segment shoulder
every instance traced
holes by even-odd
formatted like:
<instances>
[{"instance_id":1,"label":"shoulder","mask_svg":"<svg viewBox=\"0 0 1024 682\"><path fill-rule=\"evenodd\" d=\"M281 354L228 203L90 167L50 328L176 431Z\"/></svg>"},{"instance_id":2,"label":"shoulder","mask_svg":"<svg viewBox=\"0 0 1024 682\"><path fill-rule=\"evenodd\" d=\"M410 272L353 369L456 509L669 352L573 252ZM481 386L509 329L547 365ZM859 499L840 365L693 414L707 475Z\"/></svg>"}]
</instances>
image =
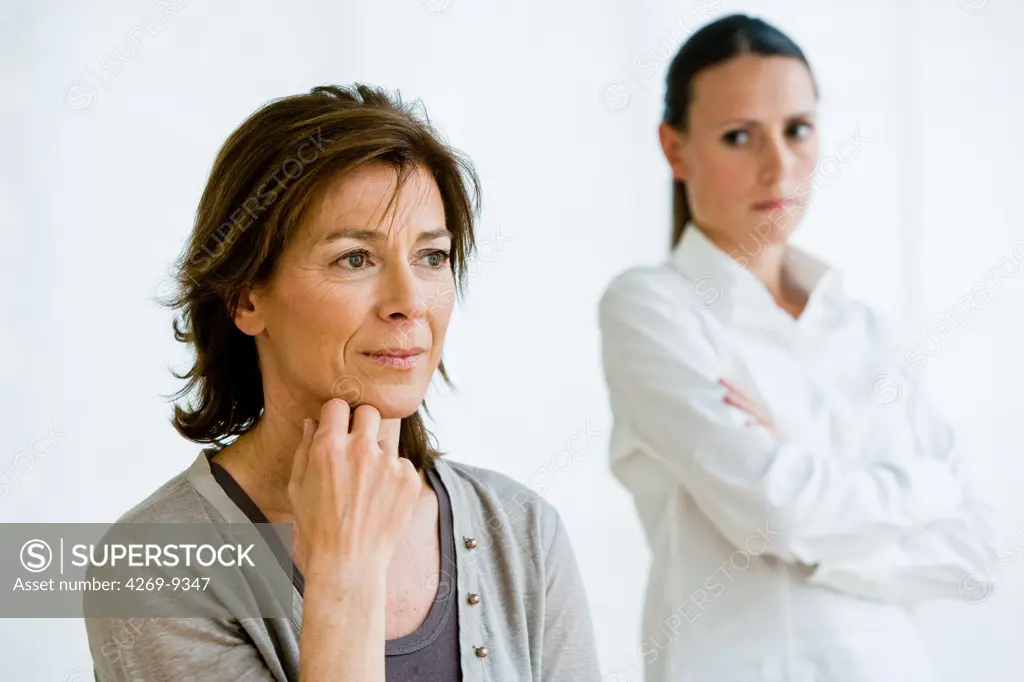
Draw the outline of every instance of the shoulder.
<instances>
[{"instance_id":1,"label":"shoulder","mask_svg":"<svg viewBox=\"0 0 1024 682\"><path fill-rule=\"evenodd\" d=\"M212 521L210 509L188 478L187 472L181 472L166 482L119 517L117 523L203 523Z\"/></svg>"},{"instance_id":2,"label":"shoulder","mask_svg":"<svg viewBox=\"0 0 1024 682\"><path fill-rule=\"evenodd\" d=\"M678 325L697 326L708 311L704 301L709 292L703 289L721 286L715 281L693 281L667 264L632 267L618 274L608 283L599 301L599 319L602 330L607 333L609 329L623 323L635 325L660 319L668 319Z\"/></svg>"},{"instance_id":3,"label":"shoulder","mask_svg":"<svg viewBox=\"0 0 1024 682\"><path fill-rule=\"evenodd\" d=\"M518 505L530 508L547 521L557 519L557 512L554 507L536 492L525 485L506 475L496 471L444 458L439 461L439 466L445 466L487 507L503 507L514 501Z\"/></svg>"},{"instance_id":4,"label":"shoulder","mask_svg":"<svg viewBox=\"0 0 1024 682\"><path fill-rule=\"evenodd\" d=\"M446 467L460 483L478 509L488 530L513 535L521 546L540 536L544 552L550 546L561 523L559 515L555 507L535 491L506 475L496 471L444 458L438 461L438 466Z\"/></svg>"},{"instance_id":5,"label":"shoulder","mask_svg":"<svg viewBox=\"0 0 1024 682\"><path fill-rule=\"evenodd\" d=\"M667 264L660 266L635 267L620 273L608 285L599 303L599 323L602 353L606 369L622 368L634 362L658 375L658 364L673 359L696 367L720 361L714 332L720 325L705 302L709 294L722 297L721 284L716 281L692 281ZM633 374L641 367L635 366L628 373Z\"/></svg>"},{"instance_id":6,"label":"shoulder","mask_svg":"<svg viewBox=\"0 0 1024 682\"><path fill-rule=\"evenodd\" d=\"M641 299L655 300L676 299L687 293L693 284L688 278L666 264L631 267L615 275L605 288L600 300L601 309L609 306Z\"/></svg>"},{"instance_id":7,"label":"shoulder","mask_svg":"<svg viewBox=\"0 0 1024 682\"><path fill-rule=\"evenodd\" d=\"M122 514L106 528L100 544L138 542L139 532L130 528L136 524L210 524L214 522L211 509L189 480L187 471L183 471L170 479ZM151 566L147 564L139 569L136 575L170 575L161 572L163 567L157 564ZM97 569L102 576L106 570L114 570L90 565L87 570L87 577L97 576ZM87 601L91 608L95 608L95 600L91 596ZM150 529L144 528L143 534L149 533Z\"/></svg>"}]
</instances>

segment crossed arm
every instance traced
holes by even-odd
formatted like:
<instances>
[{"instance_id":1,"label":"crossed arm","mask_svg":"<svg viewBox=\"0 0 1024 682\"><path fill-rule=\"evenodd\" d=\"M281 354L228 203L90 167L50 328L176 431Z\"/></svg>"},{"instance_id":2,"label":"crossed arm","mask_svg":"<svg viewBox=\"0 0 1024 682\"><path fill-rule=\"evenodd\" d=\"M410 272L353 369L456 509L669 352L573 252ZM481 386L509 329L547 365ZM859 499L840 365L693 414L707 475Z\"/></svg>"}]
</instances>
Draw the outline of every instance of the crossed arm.
<instances>
[{"instance_id":1,"label":"crossed arm","mask_svg":"<svg viewBox=\"0 0 1024 682\"><path fill-rule=\"evenodd\" d=\"M994 514L960 460L949 426L912 390L905 397L914 438L914 453L897 443L885 445L870 458L860 460L820 446L781 440L766 410L729 380L696 315L683 311L675 291L624 278L611 287L600 305L605 374L615 408L648 445L650 452L687 490L711 522L737 547L766 521L780 533L766 552L808 569L808 581L867 598L896 602L963 596L964 581L992 581L996 575Z\"/></svg>"}]
</instances>

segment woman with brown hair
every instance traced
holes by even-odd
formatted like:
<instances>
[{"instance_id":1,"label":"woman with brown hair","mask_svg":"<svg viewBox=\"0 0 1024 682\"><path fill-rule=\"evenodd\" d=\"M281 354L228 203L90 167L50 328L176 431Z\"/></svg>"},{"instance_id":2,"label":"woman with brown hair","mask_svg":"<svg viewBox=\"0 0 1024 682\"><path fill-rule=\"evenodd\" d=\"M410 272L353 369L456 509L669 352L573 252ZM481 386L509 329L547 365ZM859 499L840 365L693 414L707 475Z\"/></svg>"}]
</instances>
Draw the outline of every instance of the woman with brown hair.
<instances>
[{"instance_id":1,"label":"woman with brown hair","mask_svg":"<svg viewBox=\"0 0 1024 682\"><path fill-rule=\"evenodd\" d=\"M497 473L450 461L435 449L419 410L435 370L448 380L441 357L448 322L473 248L479 189L474 171L412 107L376 88L327 86L268 103L232 133L218 155L198 209L195 227L178 269L176 337L195 351L182 396L194 392L194 402L176 406L172 423L185 438L208 446L192 465L124 516L122 522L242 521L296 524L293 572L297 618L158 620L134 633L134 643L111 657L103 653L120 626L114 618L86 620L98 679L319 681L594 680L599 678L587 601L567 535L554 508L525 487Z\"/></svg>"}]
</instances>

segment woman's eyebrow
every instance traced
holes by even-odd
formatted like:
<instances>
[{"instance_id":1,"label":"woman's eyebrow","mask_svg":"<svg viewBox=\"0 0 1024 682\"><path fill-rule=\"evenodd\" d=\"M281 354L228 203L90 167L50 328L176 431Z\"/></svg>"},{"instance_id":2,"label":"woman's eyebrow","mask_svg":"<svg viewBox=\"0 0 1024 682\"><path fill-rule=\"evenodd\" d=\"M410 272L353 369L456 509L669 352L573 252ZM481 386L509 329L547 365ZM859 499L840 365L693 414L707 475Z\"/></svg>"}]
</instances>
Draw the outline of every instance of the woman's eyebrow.
<instances>
[{"instance_id":1,"label":"woman's eyebrow","mask_svg":"<svg viewBox=\"0 0 1024 682\"><path fill-rule=\"evenodd\" d=\"M386 236L384 232L377 230L373 230L362 228L346 228L348 229L335 230L327 234L322 241L324 243L331 243L343 239L351 239L359 241L372 242L378 242L383 240ZM446 228L438 228L438 229L421 232L417 238L417 242L428 241L446 236L450 234Z\"/></svg>"},{"instance_id":2,"label":"woman's eyebrow","mask_svg":"<svg viewBox=\"0 0 1024 682\"><path fill-rule=\"evenodd\" d=\"M434 230L421 232L417 239L417 242L429 241L447 236L450 236L450 232L444 227Z\"/></svg>"},{"instance_id":3,"label":"woman's eyebrow","mask_svg":"<svg viewBox=\"0 0 1024 682\"><path fill-rule=\"evenodd\" d=\"M718 122L718 127L734 126L739 125L759 125L761 122L755 119L735 118L728 119L725 119Z\"/></svg>"},{"instance_id":4,"label":"woman's eyebrow","mask_svg":"<svg viewBox=\"0 0 1024 682\"><path fill-rule=\"evenodd\" d=\"M329 232L322 240L325 244L344 239L351 239L359 241L375 242L383 239L384 233L378 231L361 228L348 228Z\"/></svg>"},{"instance_id":5,"label":"woman's eyebrow","mask_svg":"<svg viewBox=\"0 0 1024 682\"><path fill-rule=\"evenodd\" d=\"M756 126L764 124L762 120L750 118L731 118L720 121L717 125L720 127L724 127L732 125L747 125ZM796 119L813 119L816 114L812 111L799 111L785 115L784 120L789 121Z\"/></svg>"}]
</instances>

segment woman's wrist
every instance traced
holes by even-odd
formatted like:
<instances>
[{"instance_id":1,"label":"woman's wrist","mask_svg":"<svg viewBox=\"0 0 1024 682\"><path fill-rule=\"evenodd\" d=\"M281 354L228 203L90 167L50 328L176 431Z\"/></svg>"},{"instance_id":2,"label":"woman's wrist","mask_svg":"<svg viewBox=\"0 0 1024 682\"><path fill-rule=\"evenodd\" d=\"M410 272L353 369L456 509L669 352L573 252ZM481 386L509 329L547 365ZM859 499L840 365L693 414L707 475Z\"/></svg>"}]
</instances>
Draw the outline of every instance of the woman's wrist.
<instances>
[{"instance_id":1,"label":"woman's wrist","mask_svg":"<svg viewBox=\"0 0 1024 682\"><path fill-rule=\"evenodd\" d=\"M350 558L344 558L322 555L313 555L306 563L306 569L303 574L304 584L308 592L312 587L319 591L325 591L339 594L359 592L369 595L386 592L387 562L376 558L354 560Z\"/></svg>"}]
</instances>

